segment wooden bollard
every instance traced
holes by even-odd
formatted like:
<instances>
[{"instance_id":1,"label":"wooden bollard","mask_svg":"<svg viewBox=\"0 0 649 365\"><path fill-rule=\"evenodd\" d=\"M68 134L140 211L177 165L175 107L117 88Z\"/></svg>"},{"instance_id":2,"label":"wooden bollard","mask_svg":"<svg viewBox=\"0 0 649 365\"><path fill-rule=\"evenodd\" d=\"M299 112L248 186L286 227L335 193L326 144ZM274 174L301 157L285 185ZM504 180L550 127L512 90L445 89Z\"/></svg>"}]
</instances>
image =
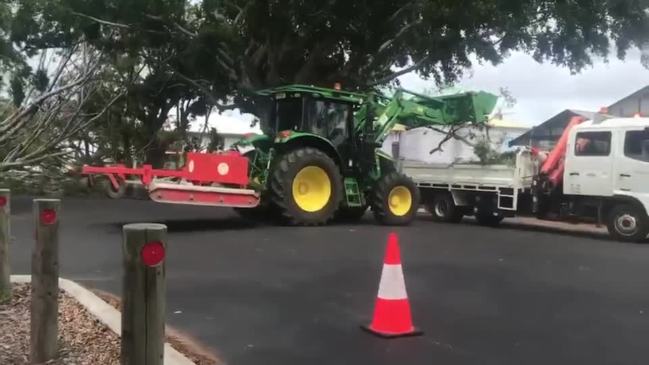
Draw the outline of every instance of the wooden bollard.
<instances>
[{"instance_id":1,"label":"wooden bollard","mask_svg":"<svg viewBox=\"0 0 649 365\"><path fill-rule=\"evenodd\" d=\"M164 360L165 302L166 285L165 280L165 259L167 226L159 224L128 224L123 227L123 273L121 356L121 365L162 365Z\"/></svg>"},{"instance_id":2,"label":"wooden bollard","mask_svg":"<svg viewBox=\"0 0 649 365\"><path fill-rule=\"evenodd\" d=\"M10 191L7 189L0 189L0 304L10 300L11 296L10 270L9 261L10 224Z\"/></svg>"},{"instance_id":3,"label":"wooden bollard","mask_svg":"<svg viewBox=\"0 0 649 365\"><path fill-rule=\"evenodd\" d=\"M58 350L57 340L58 328L58 296L59 288L58 284L59 274L58 249L59 232L60 200L56 199L35 199L33 203L33 209L36 241L32 255L31 304L30 359L32 364L44 363L56 357Z\"/></svg>"}]
</instances>

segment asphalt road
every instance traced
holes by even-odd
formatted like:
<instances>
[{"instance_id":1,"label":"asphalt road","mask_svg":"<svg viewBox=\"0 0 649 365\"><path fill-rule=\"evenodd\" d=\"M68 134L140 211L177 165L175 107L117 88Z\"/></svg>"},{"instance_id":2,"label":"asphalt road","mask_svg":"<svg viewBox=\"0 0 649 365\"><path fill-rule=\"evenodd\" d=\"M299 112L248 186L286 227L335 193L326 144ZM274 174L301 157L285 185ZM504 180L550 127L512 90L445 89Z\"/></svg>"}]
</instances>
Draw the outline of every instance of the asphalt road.
<instances>
[{"instance_id":1,"label":"asphalt road","mask_svg":"<svg viewBox=\"0 0 649 365\"><path fill-rule=\"evenodd\" d=\"M370 318L378 284L386 236L391 228L376 226L369 215L362 224L301 228L249 225L227 209L162 205L146 201L66 200L62 216L61 275L89 286L119 294L121 283L121 224L136 222L159 222L169 225L168 267L168 323L192 335L216 351L227 364L563 364L642 364L649 360L649 246L613 242L602 236L541 231L508 226L492 229L468 223L457 225L432 223L423 217L410 227L399 228L405 275L415 323L426 333L420 337L385 340L374 337L358 329ZM28 273L33 231L30 201L24 199L13 200L13 233L16 239L10 250L14 274Z\"/></svg>"}]
</instances>

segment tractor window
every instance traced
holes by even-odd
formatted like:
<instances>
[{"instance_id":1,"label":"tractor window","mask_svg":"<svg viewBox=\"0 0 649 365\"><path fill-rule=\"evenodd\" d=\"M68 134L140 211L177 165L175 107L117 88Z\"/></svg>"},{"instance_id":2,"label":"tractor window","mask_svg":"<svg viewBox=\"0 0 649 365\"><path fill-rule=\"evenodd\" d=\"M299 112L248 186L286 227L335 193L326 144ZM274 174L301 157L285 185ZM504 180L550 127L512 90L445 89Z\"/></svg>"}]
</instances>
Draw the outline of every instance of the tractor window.
<instances>
[{"instance_id":1,"label":"tractor window","mask_svg":"<svg viewBox=\"0 0 649 365\"><path fill-rule=\"evenodd\" d=\"M306 110L306 121L305 130L318 135L331 139L335 145L341 143L348 135L347 122L351 112L349 104L335 102L328 100L312 100L307 101Z\"/></svg>"},{"instance_id":2,"label":"tractor window","mask_svg":"<svg viewBox=\"0 0 649 365\"><path fill-rule=\"evenodd\" d=\"M596 132L583 132L577 133L575 144L575 156L607 156L610 154L611 136L611 132L598 131Z\"/></svg>"},{"instance_id":3,"label":"tractor window","mask_svg":"<svg viewBox=\"0 0 649 365\"><path fill-rule=\"evenodd\" d=\"M281 99L277 101L276 124L276 130L277 132L285 130L298 130L300 127L302 116L302 98L289 98L287 99Z\"/></svg>"},{"instance_id":4,"label":"tractor window","mask_svg":"<svg viewBox=\"0 0 649 365\"><path fill-rule=\"evenodd\" d=\"M636 131L627 131L625 137L624 150L625 156L634 159L649 162L649 130L638 130Z\"/></svg>"}]
</instances>

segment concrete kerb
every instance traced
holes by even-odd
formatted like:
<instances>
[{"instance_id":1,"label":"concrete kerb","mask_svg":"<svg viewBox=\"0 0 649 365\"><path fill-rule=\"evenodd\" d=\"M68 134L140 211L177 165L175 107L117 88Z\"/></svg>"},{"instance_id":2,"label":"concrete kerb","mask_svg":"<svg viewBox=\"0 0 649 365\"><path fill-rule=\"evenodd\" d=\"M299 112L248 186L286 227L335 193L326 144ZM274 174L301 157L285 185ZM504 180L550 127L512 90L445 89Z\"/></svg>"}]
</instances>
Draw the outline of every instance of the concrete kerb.
<instances>
[{"instance_id":1,"label":"concrete kerb","mask_svg":"<svg viewBox=\"0 0 649 365\"><path fill-rule=\"evenodd\" d=\"M63 278L59 278L59 287L65 292L76 300L101 322L119 336L121 333L121 313L116 309L104 301L92 292L73 281ZM165 343L164 354L164 364L167 365L197 365L180 353L171 347L170 343ZM11 275L11 283L31 283L31 275Z\"/></svg>"}]
</instances>

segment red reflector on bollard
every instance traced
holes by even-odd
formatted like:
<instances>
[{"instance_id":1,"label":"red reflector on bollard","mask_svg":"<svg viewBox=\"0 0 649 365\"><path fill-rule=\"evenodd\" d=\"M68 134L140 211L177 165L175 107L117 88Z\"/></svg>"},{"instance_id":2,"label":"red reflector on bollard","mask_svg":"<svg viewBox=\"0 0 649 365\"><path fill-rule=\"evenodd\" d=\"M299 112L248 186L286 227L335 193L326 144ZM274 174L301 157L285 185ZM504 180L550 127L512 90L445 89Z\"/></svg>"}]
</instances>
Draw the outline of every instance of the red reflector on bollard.
<instances>
[{"instance_id":1,"label":"red reflector on bollard","mask_svg":"<svg viewBox=\"0 0 649 365\"><path fill-rule=\"evenodd\" d=\"M165 257L165 248L161 242L147 242L142 248L140 253L142 262L147 266L151 267L159 265L163 261Z\"/></svg>"},{"instance_id":2,"label":"red reflector on bollard","mask_svg":"<svg viewBox=\"0 0 649 365\"><path fill-rule=\"evenodd\" d=\"M7 205L7 198L4 196L0 196L0 208L1 208Z\"/></svg>"},{"instance_id":3,"label":"red reflector on bollard","mask_svg":"<svg viewBox=\"0 0 649 365\"><path fill-rule=\"evenodd\" d=\"M53 224L56 222L57 216L56 211L52 209L43 209L40 214L40 219L42 224L49 225Z\"/></svg>"}]
</instances>

